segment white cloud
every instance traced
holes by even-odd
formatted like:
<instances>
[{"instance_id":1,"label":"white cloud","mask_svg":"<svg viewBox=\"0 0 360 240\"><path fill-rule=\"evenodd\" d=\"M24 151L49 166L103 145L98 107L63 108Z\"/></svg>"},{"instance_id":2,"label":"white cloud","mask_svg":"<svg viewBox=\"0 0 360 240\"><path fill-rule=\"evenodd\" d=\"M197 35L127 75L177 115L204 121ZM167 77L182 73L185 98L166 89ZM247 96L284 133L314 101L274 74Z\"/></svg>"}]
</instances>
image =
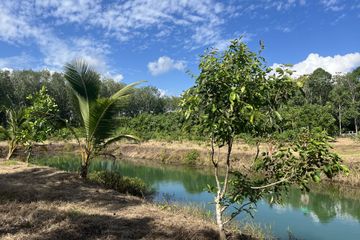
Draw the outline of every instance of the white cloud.
<instances>
[{"instance_id":1,"label":"white cloud","mask_svg":"<svg viewBox=\"0 0 360 240\"><path fill-rule=\"evenodd\" d=\"M75 22L80 23L86 21L90 17L94 15L101 10L100 0L63 0L59 1L55 0L36 0L35 5L37 11L45 17L49 17L50 16L59 18L66 22Z\"/></svg>"},{"instance_id":2,"label":"white cloud","mask_svg":"<svg viewBox=\"0 0 360 240\"><path fill-rule=\"evenodd\" d=\"M183 61L174 60L169 57L165 56L161 56L163 57L159 57L159 59L153 62L149 62L148 65L148 69L152 75L157 76L155 75L159 75L165 73L174 69L179 70L184 70L186 66L185 62Z\"/></svg>"},{"instance_id":3,"label":"white cloud","mask_svg":"<svg viewBox=\"0 0 360 240\"><path fill-rule=\"evenodd\" d=\"M160 97L164 97L168 95L168 91L163 89L160 89L159 87L158 91L160 92Z\"/></svg>"},{"instance_id":4,"label":"white cloud","mask_svg":"<svg viewBox=\"0 0 360 240\"><path fill-rule=\"evenodd\" d=\"M179 27L183 27L182 31L191 37L195 44L202 46L210 45L221 39L222 32L219 26L223 24L228 12L232 11L231 3L225 5L214 0L178 1L138 0L133 0L118 2L118 1L110 3L105 1L95 0L65 0L61 1L47 0L37 0L35 6L38 16L43 18L54 17L58 24L67 23L76 23L81 24L87 27L96 27L105 31L104 36L111 36L116 38L121 41L126 41L133 38L145 38L144 30L152 29L154 32L158 31L158 36L169 36L171 32L179 31ZM176 26L169 32L169 26Z\"/></svg>"},{"instance_id":5,"label":"white cloud","mask_svg":"<svg viewBox=\"0 0 360 240\"><path fill-rule=\"evenodd\" d=\"M4 68L0 68L1 71L6 71L10 72L10 73L14 71L14 69L12 68L2 67Z\"/></svg>"},{"instance_id":6,"label":"white cloud","mask_svg":"<svg viewBox=\"0 0 360 240\"><path fill-rule=\"evenodd\" d=\"M182 1L169 1L147 0L134 0L125 2L122 4L117 3L111 5L102 12L95 18L91 19L91 23L108 30L110 34L115 36L122 41L127 40L135 36L141 37L141 31L148 29L159 30L160 35L164 34L163 30L166 26L171 25L177 26L176 30L180 29L177 27L185 27L184 31L188 31L194 43L202 46L212 44L212 39L217 38L222 34L219 27L224 21L220 15L226 13L223 5L212 0Z\"/></svg>"},{"instance_id":7,"label":"white cloud","mask_svg":"<svg viewBox=\"0 0 360 240\"><path fill-rule=\"evenodd\" d=\"M0 40L9 41L7 42L26 45L27 44L36 44L43 55L42 63L38 63L44 67L57 70L61 70L65 63L76 59L81 58L85 60L97 70L103 73L109 70L106 62L106 56L109 52L109 46L98 42L92 39L83 38L63 39L58 37L55 32L45 26L35 24L34 16L28 15L31 8L22 6L16 6L16 4L9 6L4 3L0 3ZM7 64L7 67L18 68L21 66L25 68L31 66L29 61L29 57L23 55L21 56L11 60L13 61L2 60L2 65ZM39 1L38 4L55 4L54 1ZM19 12L24 12L23 14L19 14Z\"/></svg>"},{"instance_id":8,"label":"white cloud","mask_svg":"<svg viewBox=\"0 0 360 240\"><path fill-rule=\"evenodd\" d=\"M349 72L360 65L360 55L359 51L354 53L351 53L343 55L327 56L321 56L316 53L310 53L306 59L292 66L292 70L296 71L293 76L300 76L305 74L309 74L318 68L322 68L332 74L343 73ZM271 67L275 68L281 65L276 63Z\"/></svg>"},{"instance_id":9,"label":"white cloud","mask_svg":"<svg viewBox=\"0 0 360 240\"><path fill-rule=\"evenodd\" d=\"M37 30L27 23L22 16L16 16L11 13L8 9L0 4L0 40L2 40L10 42L18 42L28 37L29 37L33 36L37 34Z\"/></svg>"},{"instance_id":10,"label":"white cloud","mask_svg":"<svg viewBox=\"0 0 360 240\"><path fill-rule=\"evenodd\" d=\"M321 0L321 4L325 7L325 10L338 11L340 11L344 9L344 5L341 5L338 0Z\"/></svg>"},{"instance_id":11,"label":"white cloud","mask_svg":"<svg viewBox=\"0 0 360 240\"><path fill-rule=\"evenodd\" d=\"M7 70L18 69L22 69L26 68L30 65L32 64L36 64L34 59L28 55L24 53L20 54L22 55L8 57L2 58L0 58L0 69Z\"/></svg>"},{"instance_id":12,"label":"white cloud","mask_svg":"<svg viewBox=\"0 0 360 240\"><path fill-rule=\"evenodd\" d=\"M130 39L140 39L149 38L148 29L152 32L157 39L166 38L175 34L179 36L186 36L187 41L180 38L173 44L184 44L187 49L205 46L213 46L225 41L221 26L225 21L228 12L232 11L231 4L225 5L214 0L180 1L134 0L109 2L97 0L64 0L60 1L50 0L24 0L20 2L0 2L0 39L13 44L37 46L43 55L43 65L52 69L60 69L64 63L75 58L85 58L104 73L109 70L105 60L109 53L108 46L92 39L68 39L60 36L61 32L54 29L54 24L79 24L71 26L100 31L107 41L109 36L125 42ZM183 67L183 63L174 62L172 68L178 69ZM147 44L139 44L143 47Z\"/></svg>"},{"instance_id":13,"label":"white cloud","mask_svg":"<svg viewBox=\"0 0 360 240\"><path fill-rule=\"evenodd\" d=\"M124 78L125 77L121 74L115 74L111 76L112 79L119 82L123 80Z\"/></svg>"}]
</instances>

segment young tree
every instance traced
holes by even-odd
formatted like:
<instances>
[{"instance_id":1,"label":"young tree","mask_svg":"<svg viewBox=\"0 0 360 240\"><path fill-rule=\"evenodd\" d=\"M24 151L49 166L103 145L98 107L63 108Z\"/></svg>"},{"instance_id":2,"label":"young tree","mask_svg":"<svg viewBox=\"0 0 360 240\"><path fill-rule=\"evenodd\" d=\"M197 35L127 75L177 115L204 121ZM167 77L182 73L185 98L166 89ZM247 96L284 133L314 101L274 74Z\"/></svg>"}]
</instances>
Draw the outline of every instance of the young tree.
<instances>
[{"instance_id":1,"label":"young tree","mask_svg":"<svg viewBox=\"0 0 360 240\"><path fill-rule=\"evenodd\" d=\"M24 146L27 154L26 161L28 162L31 156L32 150L34 144L40 142L44 142L55 129L55 122L59 120L57 116L58 112L58 107L55 101L52 97L48 95L46 87L42 86L39 92L38 92L33 95L28 96L27 99L31 103L29 107L25 108L25 121L22 128L21 133L21 142Z\"/></svg>"},{"instance_id":2,"label":"young tree","mask_svg":"<svg viewBox=\"0 0 360 240\"><path fill-rule=\"evenodd\" d=\"M121 89L108 98L99 98L100 82L99 75L93 70L82 60L65 65L65 78L74 95L77 100L76 109L80 112L82 123L82 128L85 137L82 141L75 135L78 141L81 151L81 164L80 175L82 178L86 178L90 161L92 158L108 145L120 139L125 138L138 140L135 136L121 134L116 136L114 136L117 125L119 110L119 100L120 100L130 95L132 88L141 82L137 82L126 86Z\"/></svg>"},{"instance_id":3,"label":"young tree","mask_svg":"<svg viewBox=\"0 0 360 240\"><path fill-rule=\"evenodd\" d=\"M21 140L22 128L23 130L25 119L26 121L24 109L21 108L17 110L11 109L7 109L6 111L7 127L6 129L1 126L0 127L0 132L2 132L5 136L8 141L8 153L5 160L9 160L18 146Z\"/></svg>"},{"instance_id":4,"label":"young tree","mask_svg":"<svg viewBox=\"0 0 360 240\"><path fill-rule=\"evenodd\" d=\"M254 203L265 194L265 189L274 189L274 186L288 186L284 183L303 183L313 176L315 170L323 166L320 158L316 158L318 152L311 155L315 164L306 163L308 155L301 155L301 160L293 162L294 158L286 159L273 152L268 152L265 156L256 160L256 171L268 174L255 181L244 172L233 170L231 162L232 148L235 136L241 133L249 133L258 134L267 133L276 128L276 122L282 119L277 111L278 107L293 93L296 83L289 77L290 71L277 68L275 74L270 75L271 70L265 67L263 58L257 53L251 52L240 39L231 42L229 48L221 54L215 50L206 53L202 58L199 66L201 71L195 82L195 85L184 94L181 104L185 117L194 124L198 124L200 131L210 139L211 147L210 155L214 170L216 186L209 189L215 193L214 201L215 205L216 220L219 230L220 239L226 239L224 227L232 219L242 211L250 211ZM215 147L219 148L226 147L227 152L225 161L215 158ZM331 156L324 150L326 159L330 161L330 168L333 163L338 164L339 157ZM225 176L223 181L220 180L219 172L222 163L225 167ZM235 203L235 209L227 220L224 214ZM300 174L300 167L303 167L304 176ZM284 162L281 164L274 163L280 159ZM277 196L282 193L276 188ZM249 202L243 203L248 198ZM269 169L273 166L273 171ZM300 179L301 175L305 179Z\"/></svg>"}]
</instances>

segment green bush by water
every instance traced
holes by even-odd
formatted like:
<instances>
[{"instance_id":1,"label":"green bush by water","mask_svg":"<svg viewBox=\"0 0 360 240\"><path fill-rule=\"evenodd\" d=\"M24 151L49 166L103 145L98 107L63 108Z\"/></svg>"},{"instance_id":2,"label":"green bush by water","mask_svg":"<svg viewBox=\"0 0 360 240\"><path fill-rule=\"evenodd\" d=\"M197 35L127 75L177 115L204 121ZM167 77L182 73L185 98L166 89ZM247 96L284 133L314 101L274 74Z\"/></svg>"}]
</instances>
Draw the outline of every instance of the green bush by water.
<instances>
[{"instance_id":1,"label":"green bush by water","mask_svg":"<svg viewBox=\"0 0 360 240\"><path fill-rule=\"evenodd\" d=\"M199 152L195 150L192 150L190 151L186 154L184 159L184 163L188 165L196 165L196 161L199 160L200 154Z\"/></svg>"},{"instance_id":2,"label":"green bush by water","mask_svg":"<svg viewBox=\"0 0 360 240\"><path fill-rule=\"evenodd\" d=\"M89 174L89 180L94 182L99 183L110 189L112 189L122 193L130 194L136 196L143 197L151 194L153 191L144 181L139 178L135 177L129 177L123 176L117 172L107 171L97 171Z\"/></svg>"}]
</instances>

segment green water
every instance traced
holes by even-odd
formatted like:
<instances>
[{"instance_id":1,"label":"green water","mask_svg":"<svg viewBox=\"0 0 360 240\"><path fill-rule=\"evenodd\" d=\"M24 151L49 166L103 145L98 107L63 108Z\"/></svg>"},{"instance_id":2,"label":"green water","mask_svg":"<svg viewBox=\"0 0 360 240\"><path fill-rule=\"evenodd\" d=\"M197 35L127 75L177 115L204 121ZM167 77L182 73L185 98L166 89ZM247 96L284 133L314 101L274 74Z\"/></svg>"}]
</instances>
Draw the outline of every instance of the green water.
<instances>
[{"instance_id":1,"label":"green water","mask_svg":"<svg viewBox=\"0 0 360 240\"><path fill-rule=\"evenodd\" d=\"M271 206L265 201L258 202L257 206L257 210L254 215L254 221L264 226L271 225L271 229L274 235L282 239L288 239L288 228L297 238L304 239L324 239L329 240L333 239L356 240L360 239L360 190L350 189L346 195L341 193L337 187L322 187L318 186L311 192L306 195L292 188L284 204ZM90 171L99 170L108 170L117 171L126 176L137 177L141 178L147 183L156 189L156 193L154 197L155 201L171 200L185 204L195 204L208 210L214 209L212 203L213 196L204 190L207 184L213 184L214 182L211 170L207 169L196 170L188 167L160 166L153 166L141 164L135 164L128 161L94 160L90 167ZM72 171L77 171L79 167L79 160L73 156L53 156L32 160L37 164L52 166L63 170ZM239 220L249 219L244 215L240 215Z\"/></svg>"}]
</instances>

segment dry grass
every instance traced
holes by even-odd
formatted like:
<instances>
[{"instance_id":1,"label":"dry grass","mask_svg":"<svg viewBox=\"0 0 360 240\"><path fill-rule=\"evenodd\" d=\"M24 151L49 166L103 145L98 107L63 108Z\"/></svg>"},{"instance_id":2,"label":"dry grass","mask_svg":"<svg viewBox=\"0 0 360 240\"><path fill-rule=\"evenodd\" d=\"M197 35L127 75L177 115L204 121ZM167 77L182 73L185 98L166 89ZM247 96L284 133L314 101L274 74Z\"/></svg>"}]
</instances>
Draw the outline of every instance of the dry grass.
<instances>
[{"instance_id":1,"label":"dry grass","mask_svg":"<svg viewBox=\"0 0 360 240\"><path fill-rule=\"evenodd\" d=\"M231 222L226 226L228 240L237 239L249 240L264 239L272 240L273 239L277 239L273 235L270 228L264 228L258 224L252 221L239 222L235 220ZM207 222L213 222L215 225L215 219L212 213L203 209L196 205L188 204L185 205L176 203L161 202L156 204L160 209L170 212L172 214L183 214L193 216L194 218L201 219Z\"/></svg>"},{"instance_id":2,"label":"dry grass","mask_svg":"<svg viewBox=\"0 0 360 240\"><path fill-rule=\"evenodd\" d=\"M111 190L107 190L95 185L83 181L73 174L55 170L50 168L32 166L28 168L25 164L9 165L0 165L0 239L22 239L26 240L43 239L213 239L217 238L216 229L214 225L202 219L187 215L180 212L176 214L161 210L157 207L139 198L123 195Z\"/></svg>"},{"instance_id":3,"label":"dry grass","mask_svg":"<svg viewBox=\"0 0 360 240\"><path fill-rule=\"evenodd\" d=\"M360 164L360 142L354 140L350 138L338 138L332 145L334 149L335 153L336 152L343 158L346 163L351 164Z\"/></svg>"}]
</instances>

